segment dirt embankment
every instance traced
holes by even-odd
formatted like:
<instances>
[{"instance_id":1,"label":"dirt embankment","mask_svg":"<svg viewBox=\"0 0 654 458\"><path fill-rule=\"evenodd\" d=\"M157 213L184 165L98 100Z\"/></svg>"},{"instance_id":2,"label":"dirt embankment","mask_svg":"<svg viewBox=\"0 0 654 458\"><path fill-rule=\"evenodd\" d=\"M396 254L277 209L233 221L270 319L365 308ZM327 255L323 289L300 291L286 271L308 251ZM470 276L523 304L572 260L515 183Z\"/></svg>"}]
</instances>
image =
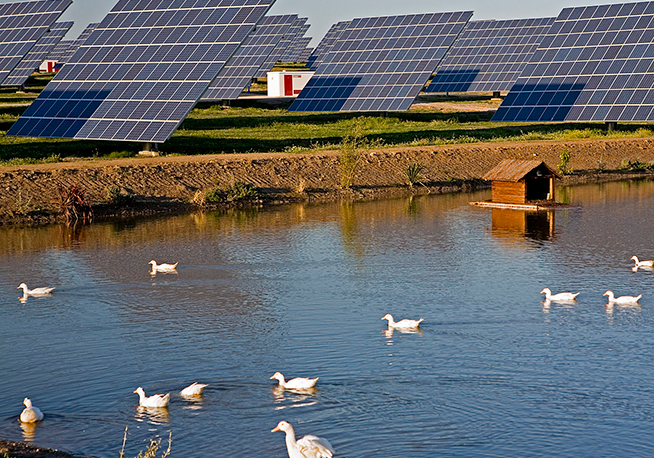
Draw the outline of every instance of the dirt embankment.
<instances>
[{"instance_id":1,"label":"dirt embankment","mask_svg":"<svg viewBox=\"0 0 654 458\"><path fill-rule=\"evenodd\" d=\"M479 181L484 174L504 158L541 159L554 167L560 162L560 154L566 147L572 154L570 167L585 174L570 177L565 180L593 180L607 177L606 170L617 170L623 160L654 162L654 138L636 139L472 144L449 146L400 148L366 151L362 158L351 190L343 190L340 185L338 151L303 154L280 153L144 158L98 161L65 162L50 164L0 167L0 224L25 223L39 224L62 219L57 203L58 187L80 186L89 201L98 207L96 214L115 216L135 214L151 214L167 211L182 211L192 208L191 202L196 192L219 187L224 189L236 182L249 183L261 189L268 203L343 199L368 199L394 197L416 193L456 191L470 186L485 185ZM427 186L416 186L412 191L403 185L406 166L415 162L426 166L420 180ZM132 195L135 204L122 208L107 207L108 189L118 187L122 193Z\"/></svg>"},{"instance_id":2,"label":"dirt embankment","mask_svg":"<svg viewBox=\"0 0 654 458\"><path fill-rule=\"evenodd\" d=\"M0 456L7 456L11 458L76 458L76 457L67 453L50 449L36 447L23 443L0 440Z\"/></svg>"}]
</instances>

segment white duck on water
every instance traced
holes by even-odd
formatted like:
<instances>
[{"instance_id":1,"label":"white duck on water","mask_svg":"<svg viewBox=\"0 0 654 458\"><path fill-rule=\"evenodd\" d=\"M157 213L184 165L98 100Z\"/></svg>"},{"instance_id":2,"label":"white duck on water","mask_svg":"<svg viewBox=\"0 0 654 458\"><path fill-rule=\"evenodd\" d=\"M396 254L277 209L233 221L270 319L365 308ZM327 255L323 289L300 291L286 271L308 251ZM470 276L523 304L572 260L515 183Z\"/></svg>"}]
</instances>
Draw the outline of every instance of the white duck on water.
<instances>
[{"instance_id":1,"label":"white duck on water","mask_svg":"<svg viewBox=\"0 0 654 458\"><path fill-rule=\"evenodd\" d=\"M318 437L313 435L307 435L298 440L295 439L295 433L291 424L285 421L282 421L270 432L283 431L286 435L285 439L289 458L332 458L335 453L333 448L327 439Z\"/></svg>"},{"instance_id":2,"label":"white duck on water","mask_svg":"<svg viewBox=\"0 0 654 458\"><path fill-rule=\"evenodd\" d=\"M391 314L387 314L380 320L388 320L388 328L409 329L414 329L419 327L421 322L425 319L422 318L418 320L404 319L398 322L395 322Z\"/></svg>"},{"instance_id":3,"label":"white duck on water","mask_svg":"<svg viewBox=\"0 0 654 458\"><path fill-rule=\"evenodd\" d=\"M55 288L53 287L41 287L30 290L25 283L21 283L16 289L23 289L23 296L41 296L50 295Z\"/></svg>"},{"instance_id":4,"label":"white duck on water","mask_svg":"<svg viewBox=\"0 0 654 458\"><path fill-rule=\"evenodd\" d=\"M292 390L294 389L298 390L314 388L319 377L313 379L309 378L299 377L291 379L286 381L284 377L280 372L276 372L270 379L275 379L279 381L279 387Z\"/></svg>"},{"instance_id":5,"label":"white duck on water","mask_svg":"<svg viewBox=\"0 0 654 458\"><path fill-rule=\"evenodd\" d=\"M168 405L170 394L168 393L164 395L160 394L150 395L152 396L146 396L144 391L142 387L139 387L133 392L139 394L139 405L143 407L156 407L158 408L165 407Z\"/></svg>"},{"instance_id":6,"label":"white duck on water","mask_svg":"<svg viewBox=\"0 0 654 458\"><path fill-rule=\"evenodd\" d=\"M551 290L548 288L544 288L540 293L546 295L546 301L551 301L555 302L560 301L575 301L577 296L581 293L577 292L577 293L564 292L556 294L552 294Z\"/></svg>"},{"instance_id":7,"label":"white duck on water","mask_svg":"<svg viewBox=\"0 0 654 458\"><path fill-rule=\"evenodd\" d=\"M654 267L654 261L652 260L648 260L640 261L638 257L634 255L630 258L635 262L635 267Z\"/></svg>"},{"instance_id":8,"label":"white duck on water","mask_svg":"<svg viewBox=\"0 0 654 458\"><path fill-rule=\"evenodd\" d=\"M152 260L148 263L152 266L152 272L156 273L157 272L175 272L178 264L178 262L174 264L165 263L159 264L154 260Z\"/></svg>"},{"instance_id":9,"label":"white duck on water","mask_svg":"<svg viewBox=\"0 0 654 458\"><path fill-rule=\"evenodd\" d=\"M613 292L609 289L603 296L608 296L608 300L609 304L636 304L642 298L642 294L638 296L625 296L615 297Z\"/></svg>"},{"instance_id":10,"label":"white duck on water","mask_svg":"<svg viewBox=\"0 0 654 458\"><path fill-rule=\"evenodd\" d=\"M182 397L188 398L197 397L201 396L204 388L208 386L207 384L202 384L195 382L183 389L180 393Z\"/></svg>"},{"instance_id":11,"label":"white duck on water","mask_svg":"<svg viewBox=\"0 0 654 458\"><path fill-rule=\"evenodd\" d=\"M22 403L26 406L20 415L20 421L24 423L34 423L40 421L44 418L44 415L39 408L33 406L31 400L26 397Z\"/></svg>"}]
</instances>

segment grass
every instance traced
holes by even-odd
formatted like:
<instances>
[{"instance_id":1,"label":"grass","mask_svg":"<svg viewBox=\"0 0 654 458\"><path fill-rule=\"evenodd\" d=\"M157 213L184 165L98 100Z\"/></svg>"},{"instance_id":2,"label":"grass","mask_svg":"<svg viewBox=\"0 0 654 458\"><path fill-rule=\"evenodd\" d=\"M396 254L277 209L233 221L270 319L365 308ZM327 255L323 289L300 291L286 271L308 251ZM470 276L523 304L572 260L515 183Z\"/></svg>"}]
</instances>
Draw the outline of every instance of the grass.
<instances>
[{"instance_id":1,"label":"grass","mask_svg":"<svg viewBox=\"0 0 654 458\"><path fill-rule=\"evenodd\" d=\"M654 137L654 127L646 123L619 124L619 130L608 132L602 123L537 123L511 124L490 122L495 106L489 96L466 95L456 97L432 96L420 97L428 101L443 101L460 107L458 113L446 113L431 109L413 109L407 112L390 113L383 117L376 114L348 113L301 113L287 112L288 104L276 106L248 100L233 101L228 107L217 104L201 103L194 109L169 141L159 147L163 153L172 155L265 152L313 152L326 149L340 149L343 142L354 130L359 129L366 148L425 146L488 142ZM142 144L127 142L105 142L31 138L5 137L5 133L26 109L25 105L16 106L14 101L35 98L48 76L32 78L26 94L17 94L10 89L0 89L0 165L9 165L55 161L71 158L106 158L135 156L141 148ZM475 111L465 108L471 104L477 106L488 103L489 111Z\"/></svg>"}]
</instances>

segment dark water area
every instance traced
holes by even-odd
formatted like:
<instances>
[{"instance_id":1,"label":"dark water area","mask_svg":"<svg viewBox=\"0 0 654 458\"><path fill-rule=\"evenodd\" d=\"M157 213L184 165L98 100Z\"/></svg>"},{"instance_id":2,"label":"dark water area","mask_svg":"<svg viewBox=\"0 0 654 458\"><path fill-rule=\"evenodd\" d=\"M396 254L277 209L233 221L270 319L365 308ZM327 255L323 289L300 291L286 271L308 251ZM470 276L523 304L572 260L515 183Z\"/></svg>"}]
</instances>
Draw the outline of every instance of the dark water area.
<instances>
[{"instance_id":1,"label":"dark water area","mask_svg":"<svg viewBox=\"0 0 654 458\"><path fill-rule=\"evenodd\" d=\"M488 193L447 195L351 204L296 205L257 211L188 215L127 223L100 224L74 229L59 226L0 230L0 310L0 437L97 457L117 457L128 426L126 456L136 456L152 438L172 436L172 456L286 457L283 433L269 432L282 419L293 424L298 435L313 434L328 438L340 457L577 457L654 456L654 271L632 269L631 255L654 260L654 183L641 181L561 188L558 196L576 207L540 215L469 207L468 201L489 198ZM276 389L270 377L277 370L288 376L320 377L316 392L300 394ZM401 318L424 318L421 333L386 332L385 313ZM140 385L148 394L172 393L168 409L140 410L135 389ZM24 396L45 412L45 419L31 429L18 422ZM18 301L19 283L57 288L53 296ZM542 288L582 293L573 304L543 303ZM608 288L618 295L644 295L638 306L605 307ZM195 381L208 384L202 399L191 403L180 396L180 390ZM177 273L149 275L149 260L179 263Z\"/></svg>"}]
</instances>

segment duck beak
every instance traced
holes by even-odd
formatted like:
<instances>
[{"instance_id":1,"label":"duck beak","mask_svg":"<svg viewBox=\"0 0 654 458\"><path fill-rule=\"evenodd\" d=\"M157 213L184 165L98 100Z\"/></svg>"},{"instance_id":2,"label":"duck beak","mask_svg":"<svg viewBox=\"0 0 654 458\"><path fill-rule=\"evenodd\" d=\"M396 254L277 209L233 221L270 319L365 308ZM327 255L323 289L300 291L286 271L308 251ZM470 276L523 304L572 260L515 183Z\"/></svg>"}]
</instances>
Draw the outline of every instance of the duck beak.
<instances>
[{"instance_id":1,"label":"duck beak","mask_svg":"<svg viewBox=\"0 0 654 458\"><path fill-rule=\"evenodd\" d=\"M271 432L275 432L280 431L280 429L278 425L276 428L275 426L275 428L271 430Z\"/></svg>"}]
</instances>

